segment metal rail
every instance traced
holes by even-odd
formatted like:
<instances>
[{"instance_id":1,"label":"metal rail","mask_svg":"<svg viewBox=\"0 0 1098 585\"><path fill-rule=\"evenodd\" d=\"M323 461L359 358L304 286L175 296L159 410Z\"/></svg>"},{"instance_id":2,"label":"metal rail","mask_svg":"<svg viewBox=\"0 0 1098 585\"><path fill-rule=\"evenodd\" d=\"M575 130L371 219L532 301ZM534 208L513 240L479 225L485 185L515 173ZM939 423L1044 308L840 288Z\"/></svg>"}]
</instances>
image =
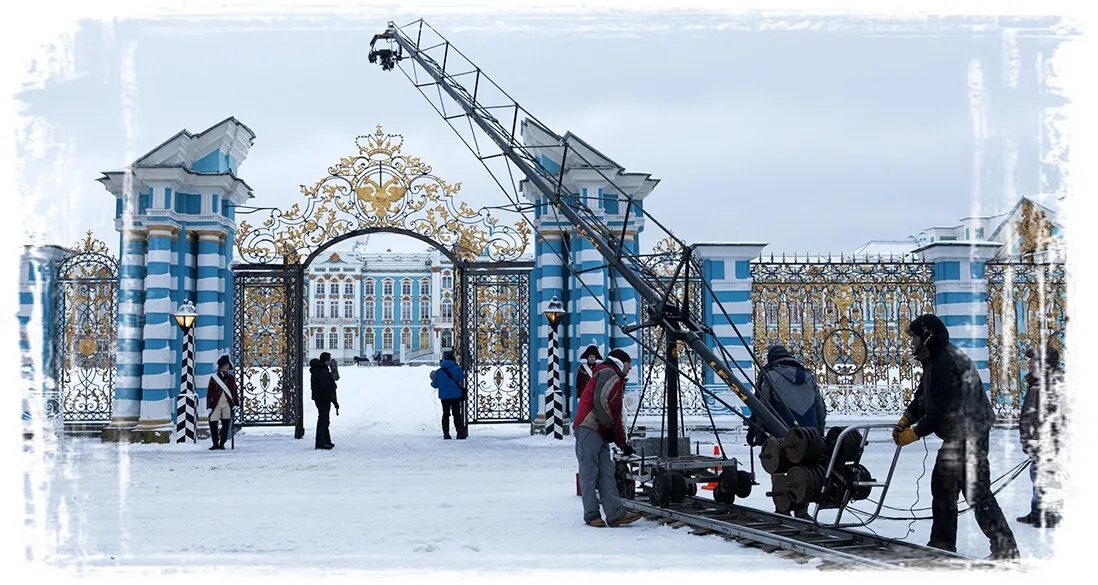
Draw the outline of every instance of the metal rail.
<instances>
[{"instance_id":1,"label":"metal rail","mask_svg":"<svg viewBox=\"0 0 1098 585\"><path fill-rule=\"evenodd\" d=\"M814 524L813 522L736 505L727 505L694 496L686 498L682 503L659 507L637 500L622 500L625 507L649 517L664 518L702 530L795 552L810 557L818 558L830 564L851 568L885 569L889 570L938 568L969 569L987 569L1002 568L1001 564L924 546L847 529Z\"/></svg>"}]
</instances>

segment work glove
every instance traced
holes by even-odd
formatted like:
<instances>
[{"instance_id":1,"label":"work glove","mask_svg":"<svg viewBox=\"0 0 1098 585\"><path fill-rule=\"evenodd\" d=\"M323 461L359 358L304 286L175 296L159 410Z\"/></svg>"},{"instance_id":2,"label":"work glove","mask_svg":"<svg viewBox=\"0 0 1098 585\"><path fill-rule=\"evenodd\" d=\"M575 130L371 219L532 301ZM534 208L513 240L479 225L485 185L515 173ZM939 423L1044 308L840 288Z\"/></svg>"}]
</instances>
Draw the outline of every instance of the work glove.
<instances>
[{"instance_id":1,"label":"work glove","mask_svg":"<svg viewBox=\"0 0 1098 585\"><path fill-rule=\"evenodd\" d=\"M910 427L911 422L905 414L897 422L894 426L892 433L893 438L895 442L899 443L898 437L901 432L906 429Z\"/></svg>"},{"instance_id":2,"label":"work glove","mask_svg":"<svg viewBox=\"0 0 1098 585\"><path fill-rule=\"evenodd\" d=\"M636 453L635 449L630 445L626 444L622 449L622 454L627 457L635 455Z\"/></svg>"},{"instance_id":3,"label":"work glove","mask_svg":"<svg viewBox=\"0 0 1098 585\"><path fill-rule=\"evenodd\" d=\"M894 433L894 439L896 444L901 447L908 445L918 440L919 438L916 434L914 429L909 426L898 432L899 433Z\"/></svg>"}]
</instances>

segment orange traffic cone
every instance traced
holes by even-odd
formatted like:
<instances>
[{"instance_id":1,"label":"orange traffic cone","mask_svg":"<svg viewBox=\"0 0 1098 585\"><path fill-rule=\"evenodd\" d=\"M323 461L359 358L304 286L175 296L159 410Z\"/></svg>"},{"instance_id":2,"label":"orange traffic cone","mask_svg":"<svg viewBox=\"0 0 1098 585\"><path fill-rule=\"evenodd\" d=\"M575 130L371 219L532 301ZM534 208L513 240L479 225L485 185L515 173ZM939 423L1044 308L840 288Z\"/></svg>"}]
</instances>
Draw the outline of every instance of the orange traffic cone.
<instances>
[{"instance_id":1,"label":"orange traffic cone","mask_svg":"<svg viewBox=\"0 0 1098 585\"><path fill-rule=\"evenodd\" d=\"M717 486L717 482L711 481L702 486L702 489L713 491ZM714 456L720 456L720 447L714 444L713 448L713 452ZM718 475L722 472L722 466L718 466L714 469Z\"/></svg>"}]
</instances>

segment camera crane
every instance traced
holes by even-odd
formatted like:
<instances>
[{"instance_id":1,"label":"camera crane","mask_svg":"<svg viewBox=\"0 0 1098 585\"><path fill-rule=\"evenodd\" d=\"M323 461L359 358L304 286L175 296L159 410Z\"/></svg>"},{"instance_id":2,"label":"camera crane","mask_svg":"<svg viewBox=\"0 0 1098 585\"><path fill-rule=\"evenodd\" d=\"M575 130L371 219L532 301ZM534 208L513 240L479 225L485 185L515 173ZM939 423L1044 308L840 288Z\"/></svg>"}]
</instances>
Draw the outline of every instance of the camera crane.
<instances>
[{"instance_id":1,"label":"camera crane","mask_svg":"<svg viewBox=\"0 0 1098 585\"><path fill-rule=\"evenodd\" d=\"M826 443L814 429L787 426L770 407L748 390L729 364L747 376L705 323L698 320L675 294L676 286L688 288L692 246L682 242L633 200L635 196L608 176L604 158L592 164L591 159L599 154L571 134L557 135L528 111L423 19L399 27L390 21L385 31L372 37L368 62L380 64L384 71L399 68L479 160L528 223L517 193L531 189L548 200L541 212L574 227L574 236L586 239L613 270L632 286L643 303L643 323L619 323L608 306L602 305L614 325L666 364L667 445L669 456L649 465L647 474L642 460L639 475L619 469L619 475L653 480L654 502L680 501L688 489L683 476L714 466L714 460L678 456L678 380L680 373L695 383L700 391L770 436L760 456L764 469L773 475L775 503L813 501L825 507L844 509L848 501L867 497L868 487L881 487L859 463L865 442L855 428L833 428ZM653 221L683 249L672 279L656 274L645 262L644 256L626 246L626 229L631 215ZM565 171L577 168L596 172L626 203L625 219L619 234L564 186ZM682 343L697 356L754 414L750 421L701 382L680 371L676 349ZM730 503L735 496L744 497L750 492L751 476L737 469L734 458L721 475L715 498ZM633 333L646 327L659 327L667 343L666 354L647 346ZM525 144L518 135L532 125L549 138L547 143ZM563 266L577 274L559 249ZM706 336L712 337L719 354L706 344ZM506 164L506 171L495 172L490 165ZM484 150L484 136L497 150ZM468 133L458 129L462 120L469 125ZM724 312L728 324L739 333L730 317ZM631 497L632 478L624 488ZM702 286L712 293L706 280L699 280ZM400 66L401 61L411 61L412 67ZM508 181L515 195L503 185ZM514 171L521 173L517 185Z\"/></svg>"}]
</instances>

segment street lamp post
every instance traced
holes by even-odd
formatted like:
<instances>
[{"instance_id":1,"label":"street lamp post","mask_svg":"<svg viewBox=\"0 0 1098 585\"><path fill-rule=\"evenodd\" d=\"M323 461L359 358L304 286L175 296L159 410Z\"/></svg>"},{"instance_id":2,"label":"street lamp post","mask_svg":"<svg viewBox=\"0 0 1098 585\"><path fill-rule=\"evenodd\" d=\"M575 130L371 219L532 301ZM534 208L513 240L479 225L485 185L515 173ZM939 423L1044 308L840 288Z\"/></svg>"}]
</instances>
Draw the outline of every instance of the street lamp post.
<instances>
[{"instance_id":1,"label":"street lamp post","mask_svg":"<svg viewBox=\"0 0 1098 585\"><path fill-rule=\"evenodd\" d=\"M566 431L564 420L564 410L560 387L558 326L563 319L565 312L562 304L555 295L549 303L545 311L545 315L549 324L548 366L549 370L547 390L545 397L545 416L546 434L552 433L553 437L558 440L562 440Z\"/></svg>"},{"instance_id":2,"label":"street lamp post","mask_svg":"<svg viewBox=\"0 0 1098 585\"><path fill-rule=\"evenodd\" d=\"M197 396L195 391L194 376L195 361L194 348L194 324L198 315L194 305L188 300L179 306L174 316L177 323L184 333L184 344L181 379L181 387L176 402L176 432L175 443L182 443L189 439L197 444Z\"/></svg>"}]
</instances>

